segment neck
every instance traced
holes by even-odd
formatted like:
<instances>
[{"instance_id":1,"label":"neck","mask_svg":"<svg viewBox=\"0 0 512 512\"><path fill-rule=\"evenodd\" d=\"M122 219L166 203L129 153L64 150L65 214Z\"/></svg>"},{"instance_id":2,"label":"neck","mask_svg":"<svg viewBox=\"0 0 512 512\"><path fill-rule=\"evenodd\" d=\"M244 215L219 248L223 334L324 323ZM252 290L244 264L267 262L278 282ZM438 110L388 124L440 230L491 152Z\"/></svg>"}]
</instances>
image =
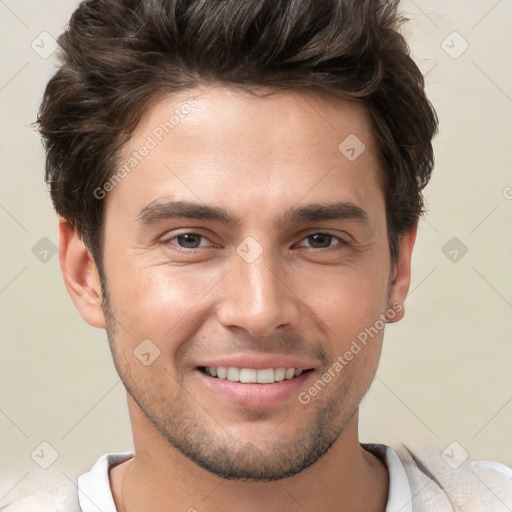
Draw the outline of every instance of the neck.
<instances>
[{"instance_id":1,"label":"neck","mask_svg":"<svg viewBox=\"0 0 512 512\"><path fill-rule=\"evenodd\" d=\"M247 512L259 512L263 510L270 512L297 512L306 510L313 512L326 510L384 512L388 493L388 474L386 468L378 459L362 448L358 440L358 413L354 414L337 440L326 454L309 467L294 476L271 482L253 482L226 480L205 470L184 456L164 439L147 420L143 414L134 414L131 407L132 423L134 433L135 457L110 470L110 482L117 510L124 512L158 510L164 512L180 510L195 512L227 512L243 510Z\"/></svg>"}]
</instances>

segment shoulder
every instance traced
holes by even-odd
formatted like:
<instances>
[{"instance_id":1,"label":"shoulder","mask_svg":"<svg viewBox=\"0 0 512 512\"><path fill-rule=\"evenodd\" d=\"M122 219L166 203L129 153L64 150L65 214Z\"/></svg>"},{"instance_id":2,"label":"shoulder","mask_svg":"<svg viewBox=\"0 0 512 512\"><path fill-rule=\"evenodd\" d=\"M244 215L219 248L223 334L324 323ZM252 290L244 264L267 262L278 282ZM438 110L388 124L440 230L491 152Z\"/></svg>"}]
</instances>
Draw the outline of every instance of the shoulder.
<instances>
[{"instance_id":1,"label":"shoulder","mask_svg":"<svg viewBox=\"0 0 512 512\"><path fill-rule=\"evenodd\" d=\"M27 512L31 511L44 512L81 512L78 499L78 490L74 483L70 482L53 488L45 485L37 484L30 485L30 489L26 486L15 493L11 493L4 502L0 506L0 511L4 512Z\"/></svg>"},{"instance_id":2,"label":"shoulder","mask_svg":"<svg viewBox=\"0 0 512 512\"><path fill-rule=\"evenodd\" d=\"M413 511L432 510L463 510L469 512L509 512L512 508L512 468L498 462L482 461L476 462L469 459L466 451L457 443L444 446L429 442L425 442L414 445L404 445L394 448L404 467L411 487Z\"/></svg>"},{"instance_id":3,"label":"shoulder","mask_svg":"<svg viewBox=\"0 0 512 512\"><path fill-rule=\"evenodd\" d=\"M28 480L17 486L0 502L0 512L79 512L91 510L95 512L99 510L106 512L116 510L109 485L109 470L114 466L134 456L132 452L123 453L112 453L101 456L92 468L88 472L81 475L76 482L67 479L63 479L63 475L58 473L51 473L43 480Z\"/></svg>"}]
</instances>

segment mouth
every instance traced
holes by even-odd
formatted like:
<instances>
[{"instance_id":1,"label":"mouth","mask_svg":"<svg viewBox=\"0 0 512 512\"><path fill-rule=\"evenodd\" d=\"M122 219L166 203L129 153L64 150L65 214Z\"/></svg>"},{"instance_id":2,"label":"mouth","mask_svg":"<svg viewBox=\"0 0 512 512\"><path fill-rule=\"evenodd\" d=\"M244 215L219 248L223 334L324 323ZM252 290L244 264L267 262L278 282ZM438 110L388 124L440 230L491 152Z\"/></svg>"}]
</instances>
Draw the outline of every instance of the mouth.
<instances>
[{"instance_id":1,"label":"mouth","mask_svg":"<svg viewBox=\"0 0 512 512\"><path fill-rule=\"evenodd\" d=\"M200 366L196 368L196 375L215 400L219 399L222 403L254 408L263 408L274 407L279 409L285 405L290 405L296 402L299 393L307 384L314 370L313 368L303 369L290 367L266 368L251 368L227 366Z\"/></svg>"},{"instance_id":2,"label":"mouth","mask_svg":"<svg viewBox=\"0 0 512 512\"><path fill-rule=\"evenodd\" d=\"M293 380L305 373L311 372L314 369L286 368L285 367L260 369L250 368L226 367L211 367L201 366L197 368L209 377L227 381L248 384L272 384L278 382Z\"/></svg>"},{"instance_id":3,"label":"mouth","mask_svg":"<svg viewBox=\"0 0 512 512\"><path fill-rule=\"evenodd\" d=\"M279 414L283 413L282 407L293 407L294 402L298 402L298 395L315 377L318 367L316 360L297 355L248 351L219 355L196 362L194 377L213 403L230 407L234 405L253 408L267 408L272 409Z\"/></svg>"}]
</instances>

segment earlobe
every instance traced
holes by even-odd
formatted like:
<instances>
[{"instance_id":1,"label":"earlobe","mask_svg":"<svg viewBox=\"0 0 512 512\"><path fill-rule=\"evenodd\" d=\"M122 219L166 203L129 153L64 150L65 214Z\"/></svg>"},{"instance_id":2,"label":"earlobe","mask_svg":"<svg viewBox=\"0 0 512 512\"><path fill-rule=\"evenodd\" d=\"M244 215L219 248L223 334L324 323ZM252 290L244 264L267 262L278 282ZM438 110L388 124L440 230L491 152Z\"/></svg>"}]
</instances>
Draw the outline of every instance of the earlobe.
<instances>
[{"instance_id":1,"label":"earlobe","mask_svg":"<svg viewBox=\"0 0 512 512\"><path fill-rule=\"evenodd\" d=\"M60 218L59 223L59 260L65 284L69 294L83 319L92 326L99 328L105 328L105 319L102 307L102 294L100 278L94 260L84 244L76 228L64 219Z\"/></svg>"},{"instance_id":2,"label":"earlobe","mask_svg":"<svg viewBox=\"0 0 512 512\"><path fill-rule=\"evenodd\" d=\"M390 287L389 302L389 307L394 309L395 315L389 318L389 323L393 323L402 319L405 313L405 300L409 291L411 275L411 262L412 254L417 232L417 223L412 229L401 237L399 241L399 253L394 272L394 277Z\"/></svg>"}]
</instances>

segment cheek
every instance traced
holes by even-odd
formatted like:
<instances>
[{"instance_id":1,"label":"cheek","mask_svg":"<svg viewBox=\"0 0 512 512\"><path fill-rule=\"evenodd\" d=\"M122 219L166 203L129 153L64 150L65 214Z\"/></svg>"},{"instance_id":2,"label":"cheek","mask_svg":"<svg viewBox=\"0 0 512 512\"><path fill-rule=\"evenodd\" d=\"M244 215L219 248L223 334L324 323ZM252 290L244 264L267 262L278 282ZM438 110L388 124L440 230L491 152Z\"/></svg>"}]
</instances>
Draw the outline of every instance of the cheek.
<instances>
[{"instance_id":1,"label":"cheek","mask_svg":"<svg viewBox=\"0 0 512 512\"><path fill-rule=\"evenodd\" d=\"M335 345L339 344L339 349L342 350L346 343L356 337L365 329L374 325L387 306L387 284L388 278L386 272L376 266L372 268L367 266L359 271L349 271L342 269L310 277L304 285L308 305L325 324L328 329L328 336L333 339Z\"/></svg>"},{"instance_id":2,"label":"cheek","mask_svg":"<svg viewBox=\"0 0 512 512\"><path fill-rule=\"evenodd\" d=\"M146 338L157 340L186 339L186 335L198 328L199 322L204 314L204 307L208 300L210 293L223 278L223 274L220 268L211 268L174 267L164 264L122 270L120 267L109 269L107 284L113 312L116 318L133 340L129 345ZM166 349L161 342L157 342L162 351Z\"/></svg>"}]
</instances>

